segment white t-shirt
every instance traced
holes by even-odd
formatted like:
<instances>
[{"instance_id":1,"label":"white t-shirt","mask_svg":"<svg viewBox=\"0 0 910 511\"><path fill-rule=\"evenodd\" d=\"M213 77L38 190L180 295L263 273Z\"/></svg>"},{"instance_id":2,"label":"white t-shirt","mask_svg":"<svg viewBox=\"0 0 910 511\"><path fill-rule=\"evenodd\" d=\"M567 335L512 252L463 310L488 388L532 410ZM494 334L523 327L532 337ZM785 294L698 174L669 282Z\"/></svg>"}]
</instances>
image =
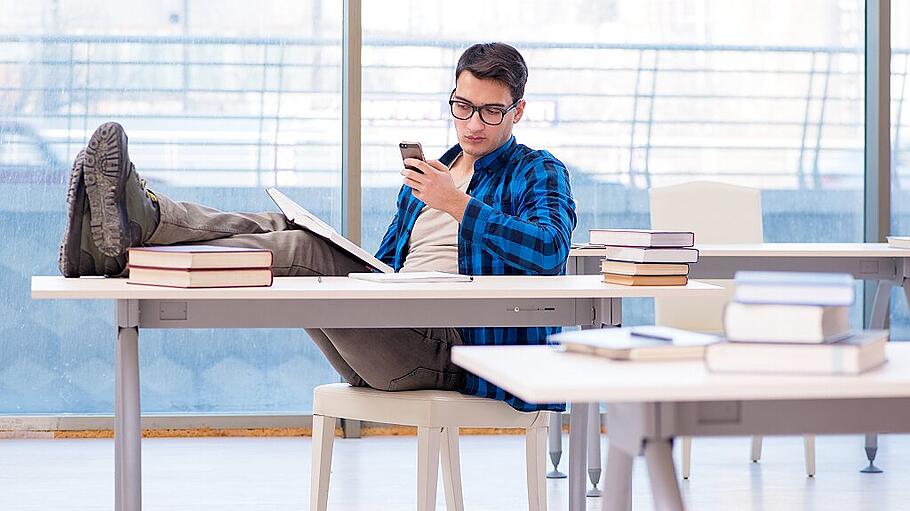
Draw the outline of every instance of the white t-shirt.
<instances>
[{"instance_id":1,"label":"white t-shirt","mask_svg":"<svg viewBox=\"0 0 910 511\"><path fill-rule=\"evenodd\" d=\"M443 211L424 206L416 219L409 241L409 250L400 272L431 271L441 271L453 273L458 273L458 250L457 245L458 223L452 216ZM465 193L473 175L473 168L460 182L455 182L456 188Z\"/></svg>"}]
</instances>

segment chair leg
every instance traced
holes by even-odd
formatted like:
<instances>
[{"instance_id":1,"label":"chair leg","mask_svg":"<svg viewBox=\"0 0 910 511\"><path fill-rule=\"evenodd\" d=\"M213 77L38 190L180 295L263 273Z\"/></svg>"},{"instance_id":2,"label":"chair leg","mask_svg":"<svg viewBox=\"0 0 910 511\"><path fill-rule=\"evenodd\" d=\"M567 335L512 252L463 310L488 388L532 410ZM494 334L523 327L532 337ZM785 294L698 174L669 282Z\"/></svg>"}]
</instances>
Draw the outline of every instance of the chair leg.
<instances>
[{"instance_id":1,"label":"chair leg","mask_svg":"<svg viewBox=\"0 0 910 511\"><path fill-rule=\"evenodd\" d=\"M762 448L762 444L763 436L753 436L751 440L751 449L750 458L754 464L755 463L759 462L761 458Z\"/></svg>"},{"instance_id":2,"label":"chair leg","mask_svg":"<svg viewBox=\"0 0 910 511\"><path fill-rule=\"evenodd\" d=\"M327 507L327 501L330 479L333 443L335 434L336 418L317 415L313 415L313 427L311 465L310 503L310 511L325 511Z\"/></svg>"},{"instance_id":3,"label":"chair leg","mask_svg":"<svg viewBox=\"0 0 910 511\"><path fill-rule=\"evenodd\" d=\"M680 437L681 445L681 474L684 479L688 479L690 475L691 461L691 453L692 437Z\"/></svg>"},{"instance_id":4,"label":"chair leg","mask_svg":"<svg viewBox=\"0 0 910 511\"><path fill-rule=\"evenodd\" d=\"M457 426L443 428L441 436L442 452L442 465L443 479L447 511L464 511L461 475L460 470L459 435Z\"/></svg>"},{"instance_id":5,"label":"chair leg","mask_svg":"<svg viewBox=\"0 0 910 511\"><path fill-rule=\"evenodd\" d=\"M547 511L547 445L549 416L545 413L541 413L539 418L526 430L526 458L527 480L529 511Z\"/></svg>"},{"instance_id":6,"label":"chair leg","mask_svg":"<svg viewBox=\"0 0 910 511\"><path fill-rule=\"evenodd\" d=\"M418 477L418 502L417 507L418 511L435 511L438 470L440 461L440 445L442 428L418 427L418 461L417 465Z\"/></svg>"},{"instance_id":7,"label":"chair leg","mask_svg":"<svg viewBox=\"0 0 910 511\"><path fill-rule=\"evenodd\" d=\"M806 471L808 477L814 477L816 471L815 456L815 435L811 434L808 434L803 436L804 440L805 459Z\"/></svg>"}]
</instances>

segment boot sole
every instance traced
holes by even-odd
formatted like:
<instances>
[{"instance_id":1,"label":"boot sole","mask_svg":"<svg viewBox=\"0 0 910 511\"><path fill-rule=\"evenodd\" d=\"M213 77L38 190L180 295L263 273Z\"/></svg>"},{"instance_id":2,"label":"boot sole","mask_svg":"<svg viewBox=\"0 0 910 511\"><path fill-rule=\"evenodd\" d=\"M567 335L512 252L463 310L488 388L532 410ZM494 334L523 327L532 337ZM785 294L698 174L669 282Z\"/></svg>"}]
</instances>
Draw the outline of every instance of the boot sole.
<instances>
[{"instance_id":1,"label":"boot sole","mask_svg":"<svg viewBox=\"0 0 910 511\"><path fill-rule=\"evenodd\" d=\"M84 175L85 188L89 203L92 240L98 249L104 254L110 257L119 257L129 246L130 237L125 195L124 190L129 167L129 159L127 147L127 138L122 126L116 123L105 123L94 132L85 150Z\"/></svg>"},{"instance_id":2,"label":"boot sole","mask_svg":"<svg viewBox=\"0 0 910 511\"><path fill-rule=\"evenodd\" d=\"M79 277L79 263L82 229L82 220L85 209L85 190L83 174L84 151L80 151L75 160L71 171L67 193L67 222L61 242L58 263L61 273L66 277Z\"/></svg>"}]
</instances>

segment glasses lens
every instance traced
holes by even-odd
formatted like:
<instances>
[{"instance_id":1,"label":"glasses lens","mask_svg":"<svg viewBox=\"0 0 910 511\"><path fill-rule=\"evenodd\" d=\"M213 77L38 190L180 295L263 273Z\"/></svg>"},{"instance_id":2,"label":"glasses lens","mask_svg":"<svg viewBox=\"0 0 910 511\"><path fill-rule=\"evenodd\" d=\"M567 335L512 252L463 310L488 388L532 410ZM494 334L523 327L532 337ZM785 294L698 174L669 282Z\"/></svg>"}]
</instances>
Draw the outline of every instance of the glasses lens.
<instances>
[{"instance_id":1,"label":"glasses lens","mask_svg":"<svg viewBox=\"0 0 910 511\"><path fill-rule=\"evenodd\" d=\"M504 112L497 108L482 108L480 110L481 120L485 123L491 125L497 125L502 123L504 116Z\"/></svg>"},{"instance_id":2,"label":"glasses lens","mask_svg":"<svg viewBox=\"0 0 910 511\"><path fill-rule=\"evenodd\" d=\"M473 113L473 107L465 103L457 101L453 101L451 104L451 112L454 117L463 120L469 119Z\"/></svg>"}]
</instances>

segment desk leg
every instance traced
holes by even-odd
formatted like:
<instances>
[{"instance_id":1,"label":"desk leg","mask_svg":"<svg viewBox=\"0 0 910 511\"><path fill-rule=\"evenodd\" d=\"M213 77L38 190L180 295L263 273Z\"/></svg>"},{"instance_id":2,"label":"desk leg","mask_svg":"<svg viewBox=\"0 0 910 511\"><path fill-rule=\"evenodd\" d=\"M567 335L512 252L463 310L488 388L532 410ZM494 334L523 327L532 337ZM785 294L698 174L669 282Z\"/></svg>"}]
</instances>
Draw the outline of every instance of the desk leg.
<instances>
[{"instance_id":1,"label":"desk leg","mask_svg":"<svg viewBox=\"0 0 910 511\"><path fill-rule=\"evenodd\" d=\"M571 403L569 433L569 467L568 471L569 505L569 511L584 511L586 507L585 496L586 480L585 473L587 457L588 415L589 403Z\"/></svg>"},{"instance_id":2,"label":"desk leg","mask_svg":"<svg viewBox=\"0 0 910 511\"><path fill-rule=\"evenodd\" d=\"M604 491L605 495L602 504L602 511L632 511L632 501L631 496L633 465L634 457L617 447L611 444L606 455L604 463L606 470L604 485Z\"/></svg>"},{"instance_id":3,"label":"desk leg","mask_svg":"<svg viewBox=\"0 0 910 511\"><path fill-rule=\"evenodd\" d=\"M567 478L566 474L558 470L558 468L562 455L562 413L556 412L550 414L548 433L549 453L551 462L553 466L553 470L547 473L547 478L552 479L558 479Z\"/></svg>"},{"instance_id":4,"label":"desk leg","mask_svg":"<svg viewBox=\"0 0 910 511\"><path fill-rule=\"evenodd\" d=\"M684 508L672 458L672 441L668 439L651 439L646 441L644 449L651 485L655 508L664 511L684 511Z\"/></svg>"},{"instance_id":5,"label":"desk leg","mask_svg":"<svg viewBox=\"0 0 910 511\"><path fill-rule=\"evenodd\" d=\"M602 492L597 486L600 481L602 472L601 463L601 424L600 407L599 403L590 403L589 412L587 450L587 463L588 477L593 487L585 493L587 497L602 497Z\"/></svg>"},{"instance_id":6,"label":"desk leg","mask_svg":"<svg viewBox=\"0 0 910 511\"><path fill-rule=\"evenodd\" d=\"M883 329L885 325L889 307L890 298L891 282L884 280L879 280L877 286L873 301L872 309L868 325L872 329ZM877 454L877 434L866 434L864 444L868 465L860 471L864 473L882 473L881 469L874 465L874 461ZM904 283L904 287L905 294L908 293L908 286Z\"/></svg>"},{"instance_id":7,"label":"desk leg","mask_svg":"<svg viewBox=\"0 0 910 511\"><path fill-rule=\"evenodd\" d=\"M115 511L141 511L141 425L138 358L138 305L136 301L119 300L117 304L117 333L115 375L115 407L114 430L115 452Z\"/></svg>"}]
</instances>

